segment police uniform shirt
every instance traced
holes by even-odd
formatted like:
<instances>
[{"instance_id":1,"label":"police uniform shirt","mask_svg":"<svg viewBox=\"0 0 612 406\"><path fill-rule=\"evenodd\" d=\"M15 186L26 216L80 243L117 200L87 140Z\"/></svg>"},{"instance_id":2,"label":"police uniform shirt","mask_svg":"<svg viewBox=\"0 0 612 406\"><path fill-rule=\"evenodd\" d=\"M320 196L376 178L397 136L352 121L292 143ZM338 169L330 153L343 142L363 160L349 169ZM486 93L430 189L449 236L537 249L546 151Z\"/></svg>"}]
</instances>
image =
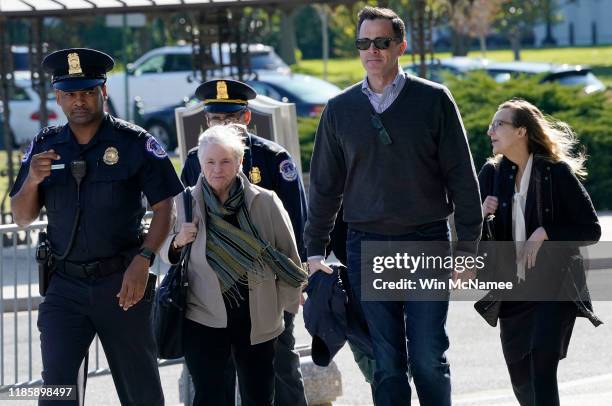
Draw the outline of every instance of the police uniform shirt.
<instances>
[{"instance_id":1,"label":"police uniform shirt","mask_svg":"<svg viewBox=\"0 0 612 406\"><path fill-rule=\"evenodd\" d=\"M247 146L243 162L243 171L252 183L263 188L274 191L278 195L289 215L291 220L297 244L301 258L305 260L305 250L303 244L303 232L307 213L305 193L302 182L293 159L286 150L276 143L250 133L245 142ZM181 179L186 186L194 186L201 174L201 169L197 155L197 147L190 150L181 174Z\"/></svg>"},{"instance_id":2,"label":"police uniform shirt","mask_svg":"<svg viewBox=\"0 0 612 406\"><path fill-rule=\"evenodd\" d=\"M23 158L17 179L11 191L11 197L18 192L27 177L32 156L39 153L52 149L60 156L60 160L54 161L51 173L38 187L40 204L46 208L48 219L48 237L55 255L62 255L68 245L77 209L77 185L70 169L70 163L80 158L86 161L86 174L81 183L80 190L81 215L73 246L67 260L80 263L112 257L139 245L139 229L145 208L142 197L143 192L151 206L181 192L183 188L166 153L153 137L141 128L106 114L93 140L84 146L78 144L68 125L44 128L32 142Z\"/></svg>"}]
</instances>

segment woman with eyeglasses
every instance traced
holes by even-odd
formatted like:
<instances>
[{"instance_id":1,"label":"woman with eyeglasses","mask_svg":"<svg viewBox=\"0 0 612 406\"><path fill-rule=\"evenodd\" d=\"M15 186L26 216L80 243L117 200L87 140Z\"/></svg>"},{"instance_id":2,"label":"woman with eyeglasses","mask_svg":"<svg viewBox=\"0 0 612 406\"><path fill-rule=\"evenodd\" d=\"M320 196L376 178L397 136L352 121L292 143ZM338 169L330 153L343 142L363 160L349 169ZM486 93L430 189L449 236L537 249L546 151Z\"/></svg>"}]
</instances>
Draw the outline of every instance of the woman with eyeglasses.
<instances>
[{"instance_id":1,"label":"woman with eyeglasses","mask_svg":"<svg viewBox=\"0 0 612 406\"><path fill-rule=\"evenodd\" d=\"M521 406L560 405L557 383L557 369L559 361L565 358L576 317L587 317L596 326L602 323L593 313L586 286L579 281L584 272L578 247L599 240L601 231L597 216L587 192L579 180L586 176L585 155L572 152L577 143L576 137L568 125L545 115L534 105L522 99L512 99L500 105L488 129L494 156L484 165L479 175L483 216L495 215L493 228L496 241L516 241L510 253L510 259L496 265L510 271L515 288L512 295L503 296L494 316L494 324L499 317L502 348L515 395Z\"/></svg>"}]
</instances>

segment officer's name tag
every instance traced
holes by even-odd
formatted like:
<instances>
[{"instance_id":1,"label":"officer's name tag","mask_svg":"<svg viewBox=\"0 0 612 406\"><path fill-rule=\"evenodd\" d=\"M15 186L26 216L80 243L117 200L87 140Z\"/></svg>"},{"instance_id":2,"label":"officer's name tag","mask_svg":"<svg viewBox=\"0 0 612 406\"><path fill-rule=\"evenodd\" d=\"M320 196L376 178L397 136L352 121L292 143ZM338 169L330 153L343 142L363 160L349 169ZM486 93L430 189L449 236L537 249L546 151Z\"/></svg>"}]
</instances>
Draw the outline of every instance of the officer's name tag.
<instances>
[{"instance_id":1,"label":"officer's name tag","mask_svg":"<svg viewBox=\"0 0 612 406\"><path fill-rule=\"evenodd\" d=\"M52 165L51 166L51 170L65 169L65 164L54 164Z\"/></svg>"}]
</instances>

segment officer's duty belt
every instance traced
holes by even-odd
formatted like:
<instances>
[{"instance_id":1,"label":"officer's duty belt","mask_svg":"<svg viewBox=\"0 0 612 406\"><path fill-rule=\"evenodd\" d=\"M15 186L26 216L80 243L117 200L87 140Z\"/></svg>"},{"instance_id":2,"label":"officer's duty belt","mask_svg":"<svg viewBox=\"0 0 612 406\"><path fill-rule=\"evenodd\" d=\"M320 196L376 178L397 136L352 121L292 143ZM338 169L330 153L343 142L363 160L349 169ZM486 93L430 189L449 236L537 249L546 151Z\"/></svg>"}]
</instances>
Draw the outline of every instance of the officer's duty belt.
<instances>
[{"instance_id":1,"label":"officer's duty belt","mask_svg":"<svg viewBox=\"0 0 612 406\"><path fill-rule=\"evenodd\" d=\"M120 256L110 258L88 263L75 263L63 260L61 261L56 261L54 265L54 270L64 273L70 276L82 278L98 278L107 276L115 273L124 271L126 268L126 259Z\"/></svg>"}]
</instances>

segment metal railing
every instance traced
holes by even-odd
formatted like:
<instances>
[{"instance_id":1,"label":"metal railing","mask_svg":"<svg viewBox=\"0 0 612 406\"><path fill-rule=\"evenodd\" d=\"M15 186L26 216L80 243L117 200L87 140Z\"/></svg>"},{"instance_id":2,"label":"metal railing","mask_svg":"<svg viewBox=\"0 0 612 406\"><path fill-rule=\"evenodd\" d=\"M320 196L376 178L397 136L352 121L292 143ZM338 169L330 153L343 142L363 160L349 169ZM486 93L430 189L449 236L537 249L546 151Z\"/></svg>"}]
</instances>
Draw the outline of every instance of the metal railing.
<instances>
[{"instance_id":1,"label":"metal railing","mask_svg":"<svg viewBox=\"0 0 612 406\"><path fill-rule=\"evenodd\" d=\"M33 343L39 341L33 337L33 326L35 313L43 299L39 296L38 289L37 264L35 260L35 246L38 239L38 233L47 226L47 221L36 221L26 227L20 227L15 224L0 225L0 241L2 241L0 256L0 393L9 391L10 389L25 385L41 385L43 380L39 378L41 372L35 369L40 365L39 346L34 348ZM107 375L111 372L101 356L99 338L96 336L89 352L90 359L88 377ZM157 258L150 272L160 275L166 271L160 262ZM178 360L159 360L159 367L184 363L182 358ZM189 383L183 383L182 389L189 392ZM148 212L145 218L150 218L152 213ZM158 277L158 285L161 278Z\"/></svg>"}]
</instances>

